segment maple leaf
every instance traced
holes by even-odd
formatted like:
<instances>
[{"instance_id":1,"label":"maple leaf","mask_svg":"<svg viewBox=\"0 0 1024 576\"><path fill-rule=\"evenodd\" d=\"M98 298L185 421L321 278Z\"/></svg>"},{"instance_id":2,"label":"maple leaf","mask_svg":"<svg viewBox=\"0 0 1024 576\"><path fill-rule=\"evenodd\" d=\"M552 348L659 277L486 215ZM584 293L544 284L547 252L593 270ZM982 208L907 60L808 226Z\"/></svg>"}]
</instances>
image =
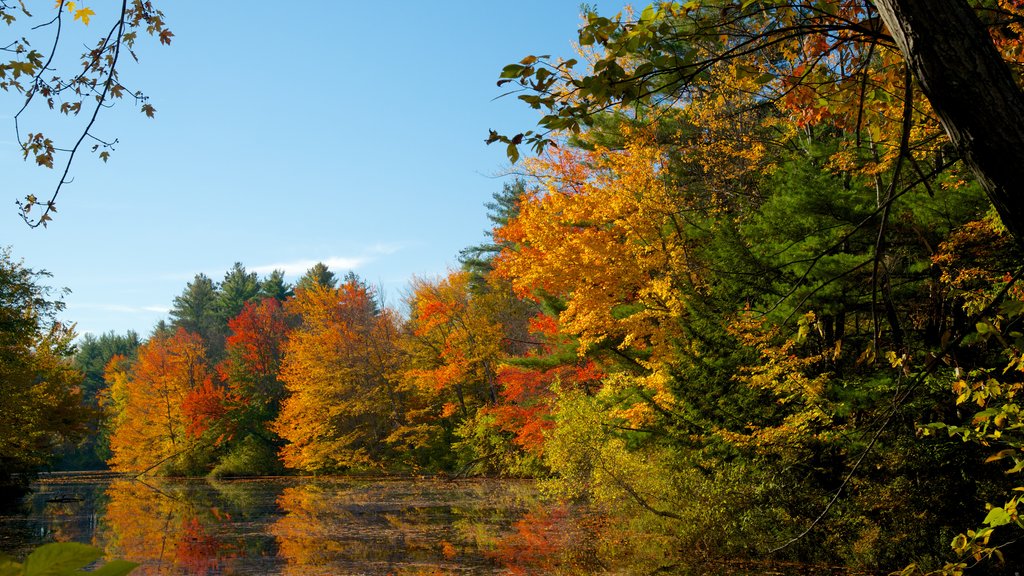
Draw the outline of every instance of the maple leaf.
<instances>
[{"instance_id":1,"label":"maple leaf","mask_svg":"<svg viewBox=\"0 0 1024 576\"><path fill-rule=\"evenodd\" d=\"M166 45L171 45L171 38L175 35L169 30L165 29L160 32L159 37L160 43Z\"/></svg>"},{"instance_id":2,"label":"maple leaf","mask_svg":"<svg viewBox=\"0 0 1024 576\"><path fill-rule=\"evenodd\" d=\"M88 25L90 21L90 18L96 13L90 8L86 7L75 11L73 19L76 20L81 20L83 24ZM69 3L69 9L71 9L74 3Z\"/></svg>"}]
</instances>

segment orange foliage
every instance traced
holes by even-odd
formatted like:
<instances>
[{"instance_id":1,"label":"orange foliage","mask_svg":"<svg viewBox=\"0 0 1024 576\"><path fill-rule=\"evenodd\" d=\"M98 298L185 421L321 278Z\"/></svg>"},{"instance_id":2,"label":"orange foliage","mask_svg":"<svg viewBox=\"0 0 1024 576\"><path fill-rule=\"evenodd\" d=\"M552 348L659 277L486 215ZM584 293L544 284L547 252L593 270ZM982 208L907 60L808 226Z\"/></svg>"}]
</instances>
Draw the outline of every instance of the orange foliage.
<instances>
[{"instance_id":1,"label":"orange foliage","mask_svg":"<svg viewBox=\"0 0 1024 576\"><path fill-rule=\"evenodd\" d=\"M215 385L208 376L200 386L192 389L186 394L181 406L184 417L188 423L186 431L193 438L198 438L215 424L221 423L228 411L230 405L233 401L232 395L223 387Z\"/></svg>"},{"instance_id":2,"label":"orange foliage","mask_svg":"<svg viewBox=\"0 0 1024 576\"><path fill-rule=\"evenodd\" d=\"M155 336L139 348L134 365L126 371L121 361L110 365L114 369L111 392L117 412L110 441L113 455L108 462L115 471L126 471L146 469L194 446L194 436L188 433L193 424L183 407L190 393L205 387L212 387L211 375L206 364L205 347L200 337L180 328L173 334Z\"/></svg>"},{"instance_id":3,"label":"orange foliage","mask_svg":"<svg viewBox=\"0 0 1024 576\"><path fill-rule=\"evenodd\" d=\"M511 281L520 296L554 295L564 300L565 306L557 321L564 333L578 337L581 356L604 341L645 352L650 368L671 359L686 336L681 331L682 320L687 316L687 295L699 294L706 288L698 268L690 265L691 240L685 235L678 215L706 209L705 201L669 185L661 166L667 165L666 150L645 133L628 133L625 147L620 152L598 147L592 151L557 149L529 164L530 171L542 179L544 187L521 198L519 215L494 233L501 240L515 246L502 252L496 261L496 272ZM551 333L553 321L537 318L533 323L537 331Z\"/></svg>"},{"instance_id":4,"label":"orange foliage","mask_svg":"<svg viewBox=\"0 0 1024 576\"><path fill-rule=\"evenodd\" d=\"M438 281L415 280L410 305L411 312L410 327L411 337L406 340L406 349L410 357L410 369L405 371L405 380L413 386L442 400L456 401L465 416L469 405L493 403L497 397L495 378L497 364L502 356L503 327L486 308L470 295L469 286L470 276L465 272L453 272Z\"/></svg>"},{"instance_id":5,"label":"orange foliage","mask_svg":"<svg viewBox=\"0 0 1024 576\"><path fill-rule=\"evenodd\" d=\"M286 307L302 321L287 340L280 376L289 394L272 429L289 442L281 451L282 460L287 466L309 471L335 470L376 465L378 452L383 449L383 441L397 424L402 412L399 396L391 380L398 369L397 336L397 318L391 310L377 310L372 293L357 280L350 280L336 289L318 286L299 291Z\"/></svg>"},{"instance_id":6,"label":"orange foliage","mask_svg":"<svg viewBox=\"0 0 1024 576\"><path fill-rule=\"evenodd\" d=\"M575 365L560 366L552 369L542 370L513 366L502 366L497 379L501 385L501 403L487 409L495 418L496 425L501 429L513 434L514 443L531 454L539 455L543 453L545 434L555 426L551 415L555 398L551 385L557 383L565 389L576 388L597 388L604 375L592 360L582 360Z\"/></svg>"}]
</instances>

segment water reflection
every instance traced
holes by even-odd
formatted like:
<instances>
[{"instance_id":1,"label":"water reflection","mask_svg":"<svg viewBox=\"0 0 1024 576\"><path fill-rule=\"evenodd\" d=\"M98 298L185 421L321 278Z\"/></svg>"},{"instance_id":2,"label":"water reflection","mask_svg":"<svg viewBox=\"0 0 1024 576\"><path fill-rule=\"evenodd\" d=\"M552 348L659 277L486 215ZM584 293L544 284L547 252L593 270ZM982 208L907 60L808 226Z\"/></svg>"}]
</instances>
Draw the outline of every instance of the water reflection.
<instances>
[{"instance_id":1,"label":"water reflection","mask_svg":"<svg viewBox=\"0 0 1024 576\"><path fill-rule=\"evenodd\" d=\"M107 477L88 480L54 477L39 485L41 490L28 499L21 514L0 516L0 548L22 554L39 543L57 540L74 540L102 547L108 555L141 563L137 575L216 574L353 574L376 575L539 574L587 574L600 568L593 560L593 527L578 510L542 504L531 482L486 480L458 481L319 478L315 479L286 478L216 482L198 479L139 481Z\"/></svg>"},{"instance_id":2,"label":"water reflection","mask_svg":"<svg viewBox=\"0 0 1024 576\"><path fill-rule=\"evenodd\" d=\"M535 498L526 484L501 484L491 481L460 483L420 481L353 483L335 479L287 488L278 500L284 515L270 529L278 540L280 556L288 562L283 574L326 574L354 572L369 574L447 574L504 572L487 550Z\"/></svg>"},{"instance_id":3,"label":"water reflection","mask_svg":"<svg viewBox=\"0 0 1024 576\"><path fill-rule=\"evenodd\" d=\"M105 491L108 501L103 521L103 528L95 544L102 545L109 556L128 559L142 564L137 572L140 576L180 572L203 575L224 573L228 569L232 558L231 547L214 533L213 529L224 518L210 501L208 492L191 483L163 483L156 485L146 482L126 480L114 480Z\"/></svg>"}]
</instances>

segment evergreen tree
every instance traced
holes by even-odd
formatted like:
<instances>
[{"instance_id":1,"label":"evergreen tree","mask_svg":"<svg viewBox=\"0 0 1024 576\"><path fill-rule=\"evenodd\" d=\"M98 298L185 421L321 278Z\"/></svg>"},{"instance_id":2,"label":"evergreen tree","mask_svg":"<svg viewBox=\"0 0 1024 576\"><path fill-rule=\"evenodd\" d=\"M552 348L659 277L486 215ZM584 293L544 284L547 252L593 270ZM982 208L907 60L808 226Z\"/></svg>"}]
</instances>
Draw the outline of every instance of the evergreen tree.
<instances>
[{"instance_id":1,"label":"evergreen tree","mask_svg":"<svg viewBox=\"0 0 1024 576\"><path fill-rule=\"evenodd\" d=\"M494 225L492 229L485 232L488 242L465 248L459 252L459 259L463 269L471 274L471 284L475 289L484 282L484 278L491 272L493 259L506 245L494 239L493 230L502 227L518 214L518 200L526 191L525 181L517 179L512 182L504 184L502 190L492 194L493 201L485 203L488 218Z\"/></svg>"},{"instance_id":2,"label":"evergreen tree","mask_svg":"<svg viewBox=\"0 0 1024 576\"><path fill-rule=\"evenodd\" d=\"M226 325L227 321L235 317L240 313L246 302L254 299L258 296L260 289L260 283L255 272L247 272L245 268L240 262L236 262L231 269L226 273L223 281L220 286L217 305L218 313L221 324Z\"/></svg>"},{"instance_id":3,"label":"evergreen tree","mask_svg":"<svg viewBox=\"0 0 1024 576\"><path fill-rule=\"evenodd\" d=\"M150 334L148 339L168 336L173 333L173 329L169 323L164 319L160 319L154 326Z\"/></svg>"},{"instance_id":4,"label":"evergreen tree","mask_svg":"<svg viewBox=\"0 0 1024 576\"><path fill-rule=\"evenodd\" d=\"M335 288L337 284L337 278L335 274L329 270L327 266L320 261L312 267L300 278L295 287L297 289L308 289L316 285L328 288Z\"/></svg>"},{"instance_id":5,"label":"evergreen tree","mask_svg":"<svg viewBox=\"0 0 1024 576\"><path fill-rule=\"evenodd\" d=\"M260 284L258 296L261 298L274 298L282 302L293 296L294 292L291 285L284 281L284 271L280 270L273 270Z\"/></svg>"},{"instance_id":6,"label":"evergreen tree","mask_svg":"<svg viewBox=\"0 0 1024 576\"><path fill-rule=\"evenodd\" d=\"M219 352L223 349L224 329L218 311L219 294L216 286L210 278L201 273L196 275L193 281L188 284L180 296L175 297L170 315L172 319L171 326L175 328L180 327L191 333L201 335L209 350L209 358L219 358Z\"/></svg>"}]
</instances>

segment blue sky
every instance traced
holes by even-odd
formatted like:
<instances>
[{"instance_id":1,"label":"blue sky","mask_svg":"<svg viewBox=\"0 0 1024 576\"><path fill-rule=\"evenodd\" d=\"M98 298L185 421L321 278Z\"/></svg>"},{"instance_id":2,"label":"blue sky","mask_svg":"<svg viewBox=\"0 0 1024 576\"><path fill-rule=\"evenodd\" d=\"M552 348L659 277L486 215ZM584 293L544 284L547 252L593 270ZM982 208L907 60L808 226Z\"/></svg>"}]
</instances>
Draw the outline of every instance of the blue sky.
<instances>
[{"instance_id":1,"label":"blue sky","mask_svg":"<svg viewBox=\"0 0 1024 576\"><path fill-rule=\"evenodd\" d=\"M147 39L140 49L141 64L124 67L121 82L150 96L158 115L149 121L126 101L100 115L97 133L120 142L107 165L88 155L76 160L73 183L62 192L55 221L46 229L29 230L19 219L13 202L29 193L46 196L59 175L22 161L10 117L20 101L9 94L0 101L0 165L7 183L0 198L0 240L30 267L51 271L50 285L70 288L64 319L77 322L79 333L134 330L145 336L197 272L219 281L236 260L261 274L282 267L292 280L311 264L323 260L339 275L350 269L384 290L390 303L397 304L411 276L434 276L456 266L459 249L480 242L488 225L483 205L501 185L508 167L502 147L483 145L489 128L513 132L531 127L537 114L512 97L495 100L502 90L494 85L501 67L528 54L573 55L572 41L580 19L578 1L477 2L393 2L382 8L347 2L159 2L175 35L169 48ZM105 25L99 2L91 1L97 14L86 32L96 36ZM28 118L27 131L48 126L49 120ZM619 4L597 3L602 13L617 12Z\"/></svg>"}]
</instances>

